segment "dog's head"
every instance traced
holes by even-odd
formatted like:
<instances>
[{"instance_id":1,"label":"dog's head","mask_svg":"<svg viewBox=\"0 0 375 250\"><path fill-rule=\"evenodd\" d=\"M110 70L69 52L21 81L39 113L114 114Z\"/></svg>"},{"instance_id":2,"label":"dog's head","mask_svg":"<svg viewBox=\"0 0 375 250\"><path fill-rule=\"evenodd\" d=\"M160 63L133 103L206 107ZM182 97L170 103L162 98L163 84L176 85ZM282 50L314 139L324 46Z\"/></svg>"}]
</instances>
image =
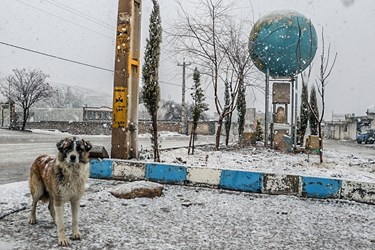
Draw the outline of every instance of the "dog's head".
<instances>
[{"instance_id":1,"label":"dog's head","mask_svg":"<svg viewBox=\"0 0 375 250\"><path fill-rule=\"evenodd\" d=\"M81 162L86 164L89 160L89 152L92 148L92 144L89 142L82 139L78 139L77 137L67 137L56 144L57 148L59 152L58 157L59 161L65 161L69 164L75 164Z\"/></svg>"}]
</instances>

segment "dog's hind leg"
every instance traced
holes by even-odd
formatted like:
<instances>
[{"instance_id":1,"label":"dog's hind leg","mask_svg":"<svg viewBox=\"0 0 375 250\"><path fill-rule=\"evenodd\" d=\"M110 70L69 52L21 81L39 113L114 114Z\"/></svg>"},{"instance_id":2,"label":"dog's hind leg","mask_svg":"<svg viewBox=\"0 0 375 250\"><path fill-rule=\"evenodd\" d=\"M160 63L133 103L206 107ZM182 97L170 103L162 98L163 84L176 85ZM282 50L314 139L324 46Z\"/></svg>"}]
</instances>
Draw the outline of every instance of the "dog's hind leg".
<instances>
[{"instance_id":1,"label":"dog's hind leg","mask_svg":"<svg viewBox=\"0 0 375 250\"><path fill-rule=\"evenodd\" d=\"M29 224L35 224L36 222L36 209L37 203L39 199L34 199L33 197L31 212L29 218Z\"/></svg>"},{"instance_id":2,"label":"dog's hind leg","mask_svg":"<svg viewBox=\"0 0 375 250\"><path fill-rule=\"evenodd\" d=\"M72 219L72 226L73 240L80 240L81 238L79 230L78 221L79 217L79 213L80 201L79 199L73 199L75 200L71 200Z\"/></svg>"},{"instance_id":3,"label":"dog's hind leg","mask_svg":"<svg viewBox=\"0 0 375 250\"><path fill-rule=\"evenodd\" d=\"M49 210L54 223L55 225L56 223L56 217L54 208L54 204L53 200L54 200L51 196L49 199L49 203L48 208Z\"/></svg>"},{"instance_id":4,"label":"dog's hind leg","mask_svg":"<svg viewBox=\"0 0 375 250\"><path fill-rule=\"evenodd\" d=\"M45 191L42 183L39 177L33 174L31 174L29 182L30 186L30 190L32 195L32 206L30 215L29 219L29 223L31 224L35 224L36 222L36 207L38 202L42 197L43 196Z\"/></svg>"}]
</instances>

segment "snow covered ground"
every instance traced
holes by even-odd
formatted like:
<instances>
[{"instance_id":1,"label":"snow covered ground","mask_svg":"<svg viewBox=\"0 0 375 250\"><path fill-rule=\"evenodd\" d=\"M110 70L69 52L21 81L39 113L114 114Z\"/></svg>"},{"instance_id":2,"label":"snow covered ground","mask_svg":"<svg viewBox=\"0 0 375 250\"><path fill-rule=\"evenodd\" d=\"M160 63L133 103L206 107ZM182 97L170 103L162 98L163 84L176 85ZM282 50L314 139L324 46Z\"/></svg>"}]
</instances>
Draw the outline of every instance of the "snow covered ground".
<instances>
[{"instance_id":1,"label":"snow covered ground","mask_svg":"<svg viewBox=\"0 0 375 250\"><path fill-rule=\"evenodd\" d=\"M88 188L82 201L81 214L82 241L73 241L70 249L234 249L375 249L375 206L371 205L339 200L321 200L284 196L275 196L245 193L203 188L166 185L162 197L152 199L142 198L127 200L118 199L111 195L110 191L124 182L90 179ZM171 162L198 167L241 169L252 171L338 178L375 183L375 155L373 149L350 147L340 148L339 144L326 145L324 152L324 163L320 165L318 155L288 154L260 147L237 148L233 146L219 151L213 151L211 145L197 148L194 156L188 155L186 148L161 151L161 159L166 162ZM38 205L36 225L28 225L31 199L26 181L0 185L0 249L58 249L56 229L51 219L46 205ZM65 219L67 227L67 235L71 236L71 218L70 207L66 205ZM172 134L164 134L166 138L176 136Z\"/></svg>"},{"instance_id":2,"label":"snow covered ground","mask_svg":"<svg viewBox=\"0 0 375 250\"><path fill-rule=\"evenodd\" d=\"M334 200L320 200L283 196L272 196L201 188L166 185L162 197L152 199L142 198L127 200L118 199L111 195L110 191L124 182L97 180L91 180L82 202L80 227L82 235L82 241L72 241L70 248L61 248L57 246L57 235L46 205L39 205L37 212L37 225L29 225L28 221L31 199L27 189L27 181L2 185L0 189L1 201L0 211L14 209L14 213L0 219L0 249L146 249L164 250L169 249L319 249L375 249L375 206L353 202ZM65 208L66 234L71 236L71 214L68 204Z\"/></svg>"},{"instance_id":3,"label":"snow covered ground","mask_svg":"<svg viewBox=\"0 0 375 250\"><path fill-rule=\"evenodd\" d=\"M309 176L339 178L350 180L369 182L375 182L375 151L372 152L373 156L368 154L362 155L360 153L356 154L352 152L343 152L332 148L328 149L324 149L324 163L319 165L319 156L312 154L298 154L284 153L262 147L253 147L241 148L231 147L217 151L213 150L211 146L197 148L194 155L187 155L187 148L164 151L161 152L161 159L168 163L178 163L196 167L201 167L233 169L269 173L302 175Z\"/></svg>"}]
</instances>

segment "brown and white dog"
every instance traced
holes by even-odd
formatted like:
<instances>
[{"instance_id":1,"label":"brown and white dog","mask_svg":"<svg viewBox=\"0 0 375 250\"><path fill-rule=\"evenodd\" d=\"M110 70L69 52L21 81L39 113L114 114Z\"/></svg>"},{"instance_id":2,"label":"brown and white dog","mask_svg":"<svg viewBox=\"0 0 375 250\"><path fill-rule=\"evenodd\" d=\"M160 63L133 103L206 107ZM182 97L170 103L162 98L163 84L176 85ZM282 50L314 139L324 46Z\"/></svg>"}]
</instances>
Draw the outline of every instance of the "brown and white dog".
<instances>
[{"instance_id":1,"label":"brown and white dog","mask_svg":"<svg viewBox=\"0 0 375 250\"><path fill-rule=\"evenodd\" d=\"M29 223L36 224L36 206L39 200L49 201L48 207L54 222L57 226L58 240L59 245L65 246L69 245L69 239L65 236L64 213L64 205L67 201L71 203L73 240L78 240L81 238L78 225L80 201L84 193L86 183L89 176L89 152L92 147L90 142L73 137L67 137L56 144L58 151L57 157L42 155L36 158L30 169L29 185L32 196L32 205Z\"/></svg>"}]
</instances>

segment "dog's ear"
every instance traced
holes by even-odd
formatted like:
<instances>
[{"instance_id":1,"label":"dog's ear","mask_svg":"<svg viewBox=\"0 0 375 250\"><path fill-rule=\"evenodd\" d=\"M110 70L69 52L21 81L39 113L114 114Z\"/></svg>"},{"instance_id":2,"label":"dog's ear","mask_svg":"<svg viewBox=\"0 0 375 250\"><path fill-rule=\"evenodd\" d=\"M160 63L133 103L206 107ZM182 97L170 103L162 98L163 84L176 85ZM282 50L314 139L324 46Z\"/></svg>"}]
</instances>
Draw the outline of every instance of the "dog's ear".
<instances>
[{"instance_id":1,"label":"dog's ear","mask_svg":"<svg viewBox=\"0 0 375 250\"><path fill-rule=\"evenodd\" d=\"M88 141L82 140L84 147L85 151L88 152L92 149L92 144Z\"/></svg>"},{"instance_id":2,"label":"dog's ear","mask_svg":"<svg viewBox=\"0 0 375 250\"><path fill-rule=\"evenodd\" d=\"M64 141L66 140L63 140L59 141L56 145L58 150L62 153L64 148Z\"/></svg>"}]
</instances>

